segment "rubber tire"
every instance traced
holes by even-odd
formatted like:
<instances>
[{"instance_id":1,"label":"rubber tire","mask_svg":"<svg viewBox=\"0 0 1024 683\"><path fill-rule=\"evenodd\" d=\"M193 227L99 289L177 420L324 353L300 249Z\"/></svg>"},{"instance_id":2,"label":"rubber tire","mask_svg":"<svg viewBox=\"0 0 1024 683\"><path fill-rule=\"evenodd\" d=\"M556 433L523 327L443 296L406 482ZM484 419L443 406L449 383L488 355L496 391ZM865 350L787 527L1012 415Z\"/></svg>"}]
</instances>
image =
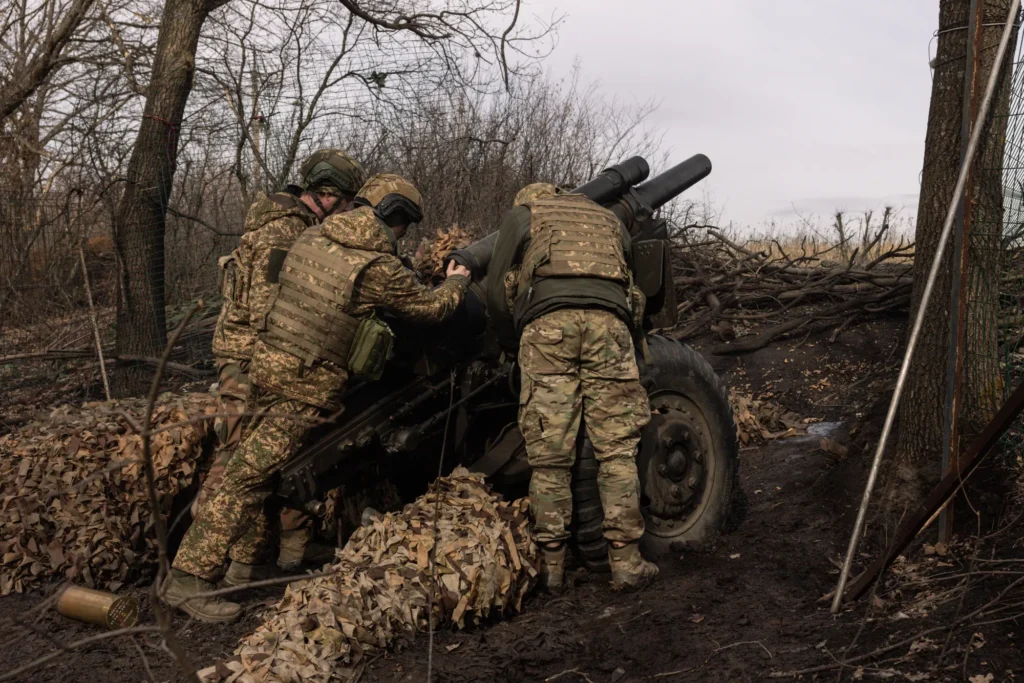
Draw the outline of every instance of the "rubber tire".
<instances>
[{"instance_id":1,"label":"rubber tire","mask_svg":"<svg viewBox=\"0 0 1024 683\"><path fill-rule=\"evenodd\" d=\"M669 539L646 533L640 544L645 554L655 557L687 547L709 547L721 533L734 530L742 520L744 507L733 500L738 488L738 444L733 413L725 387L708 362L697 352L687 345L661 336L650 335L647 342L653 363L649 366L640 362L641 380L650 396L666 390L673 390L683 394L699 407L708 423L716 456L715 464L717 471L712 489L704 494L709 501L683 535ZM603 535L603 513L597 484L598 464L589 439L582 439L573 470L572 491L573 497L572 546L578 561L591 571L608 571L607 543ZM642 486L645 476L646 461L642 453L638 459L638 469Z\"/></svg>"}]
</instances>

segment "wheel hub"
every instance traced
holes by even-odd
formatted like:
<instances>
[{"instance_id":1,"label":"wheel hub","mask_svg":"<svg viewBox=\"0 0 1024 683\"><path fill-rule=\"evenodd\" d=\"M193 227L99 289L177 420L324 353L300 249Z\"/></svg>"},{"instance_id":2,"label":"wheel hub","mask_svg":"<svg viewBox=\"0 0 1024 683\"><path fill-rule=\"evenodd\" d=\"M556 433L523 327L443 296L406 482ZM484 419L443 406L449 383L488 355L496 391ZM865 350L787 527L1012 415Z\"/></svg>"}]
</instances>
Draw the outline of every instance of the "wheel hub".
<instances>
[{"instance_id":1,"label":"wheel hub","mask_svg":"<svg viewBox=\"0 0 1024 683\"><path fill-rule=\"evenodd\" d=\"M652 420L645 431L641 447L640 474L644 481L644 493L649 531L656 535L674 536L686 527L686 521L700 507L711 476L706 454L711 444L709 428L700 411L685 397L670 394L652 398Z\"/></svg>"}]
</instances>

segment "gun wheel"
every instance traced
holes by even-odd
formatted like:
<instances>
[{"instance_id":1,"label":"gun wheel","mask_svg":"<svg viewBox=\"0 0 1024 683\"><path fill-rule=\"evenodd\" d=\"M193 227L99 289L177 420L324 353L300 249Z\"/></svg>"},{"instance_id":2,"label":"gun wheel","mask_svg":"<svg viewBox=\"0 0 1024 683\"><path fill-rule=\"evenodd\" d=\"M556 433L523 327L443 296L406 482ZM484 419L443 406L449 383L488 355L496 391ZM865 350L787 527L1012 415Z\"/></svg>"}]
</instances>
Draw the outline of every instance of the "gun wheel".
<instances>
[{"instance_id":1,"label":"gun wheel","mask_svg":"<svg viewBox=\"0 0 1024 683\"><path fill-rule=\"evenodd\" d=\"M651 401L652 420L643 433L637 463L642 492L643 511L647 525L641 544L645 554L655 557L689 548L701 548L710 545L718 535L736 523L731 514L738 475L738 447L732 411L724 387L706 360L688 346L659 336L652 336L648 338L653 364L642 367L643 380ZM573 537L577 556L583 566L595 571L607 570L607 546L602 532L603 516L597 484L598 463L588 440L583 440L573 472Z\"/></svg>"}]
</instances>

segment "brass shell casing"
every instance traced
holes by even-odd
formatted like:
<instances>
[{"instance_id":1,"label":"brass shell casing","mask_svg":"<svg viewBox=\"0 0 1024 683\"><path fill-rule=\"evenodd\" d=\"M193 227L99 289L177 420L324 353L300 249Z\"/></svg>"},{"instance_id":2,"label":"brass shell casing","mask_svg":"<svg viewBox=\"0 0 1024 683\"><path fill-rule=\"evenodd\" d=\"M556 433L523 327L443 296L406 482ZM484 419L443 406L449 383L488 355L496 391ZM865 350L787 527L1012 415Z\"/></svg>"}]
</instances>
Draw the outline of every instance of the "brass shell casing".
<instances>
[{"instance_id":1,"label":"brass shell casing","mask_svg":"<svg viewBox=\"0 0 1024 683\"><path fill-rule=\"evenodd\" d=\"M106 627L111 630L134 627L138 623L139 609L137 599L77 586L68 586L60 592L57 604L57 610L61 615L81 621Z\"/></svg>"}]
</instances>

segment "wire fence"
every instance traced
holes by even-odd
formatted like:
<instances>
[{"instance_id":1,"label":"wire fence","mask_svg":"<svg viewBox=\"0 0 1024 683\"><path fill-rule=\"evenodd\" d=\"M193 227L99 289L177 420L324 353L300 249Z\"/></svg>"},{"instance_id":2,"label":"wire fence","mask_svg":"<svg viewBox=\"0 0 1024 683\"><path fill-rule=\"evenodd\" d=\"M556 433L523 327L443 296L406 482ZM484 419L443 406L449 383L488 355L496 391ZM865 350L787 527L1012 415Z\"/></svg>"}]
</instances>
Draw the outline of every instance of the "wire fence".
<instances>
[{"instance_id":1,"label":"wire fence","mask_svg":"<svg viewBox=\"0 0 1024 683\"><path fill-rule=\"evenodd\" d=\"M961 450L986 425L1010 393L1024 378L1024 48L1018 27L1016 49L1001 86L1009 91L985 125L982 146L965 194L965 226L966 268L962 275L964 351L961 372L961 399L959 403L960 441ZM1019 418L1004 440L1004 453L1016 455L1024 444L1024 422Z\"/></svg>"},{"instance_id":2,"label":"wire fence","mask_svg":"<svg viewBox=\"0 0 1024 683\"><path fill-rule=\"evenodd\" d=\"M26 374L9 359L96 363L94 320L108 362L125 353L121 333L130 328L172 328L192 302L203 298L206 312L173 360L210 370L209 332L219 307L216 260L237 246L248 208L257 197L296 181L300 162L315 149L339 146L361 162L368 172L390 171L406 175L425 196L425 219L406 240L411 253L423 238L456 225L475 236L493 229L520 187L535 180L575 185L627 154L646 154L654 165L664 156L645 121L651 107L623 108L606 104L574 74L556 83L532 69L516 69L508 85L471 50L442 49L402 34L382 32L340 11L333 0L288 0L273 12L256 3L230 3L208 22L197 58L195 82L180 126L142 112L146 64L93 68L90 62L68 66L60 86L42 93L0 124L0 360L0 382ZM118 39L143 45L155 40L155 25L137 22L128 5L129 18ZM98 375L75 398L102 398ZM156 165L169 157L173 183ZM132 166L133 151L142 161Z\"/></svg>"}]
</instances>

